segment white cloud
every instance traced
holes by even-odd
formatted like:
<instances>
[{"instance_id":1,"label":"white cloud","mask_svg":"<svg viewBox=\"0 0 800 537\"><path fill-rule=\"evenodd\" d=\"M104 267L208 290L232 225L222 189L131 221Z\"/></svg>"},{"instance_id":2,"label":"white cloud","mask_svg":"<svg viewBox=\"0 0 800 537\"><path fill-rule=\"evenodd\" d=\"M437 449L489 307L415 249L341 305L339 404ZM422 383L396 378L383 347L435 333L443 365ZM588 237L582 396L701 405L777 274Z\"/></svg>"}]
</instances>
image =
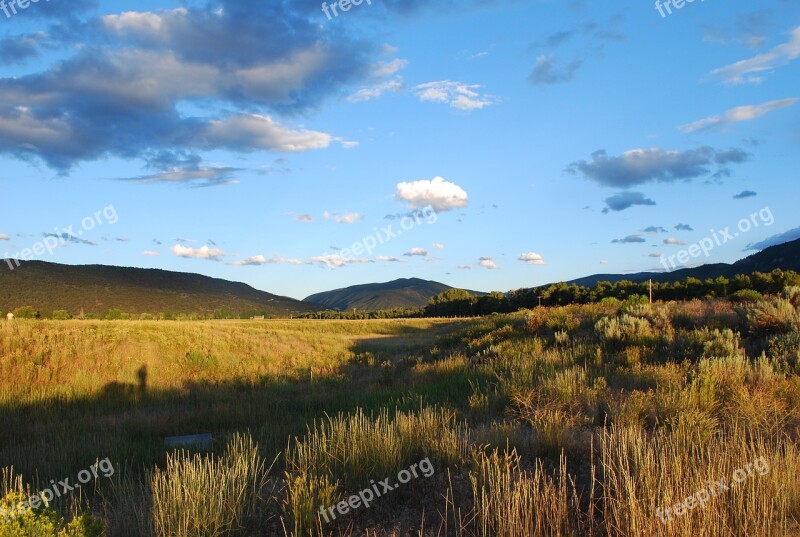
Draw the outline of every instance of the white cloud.
<instances>
[{"instance_id":1,"label":"white cloud","mask_svg":"<svg viewBox=\"0 0 800 537\"><path fill-rule=\"evenodd\" d=\"M688 244L688 243L681 241L678 239L674 237L669 237L671 238L664 239L663 243L666 245L673 245L684 246Z\"/></svg>"},{"instance_id":2,"label":"white cloud","mask_svg":"<svg viewBox=\"0 0 800 537\"><path fill-rule=\"evenodd\" d=\"M413 182L403 182L398 184L395 197L398 200L407 202L409 208L416 209L431 206L437 211L445 211L453 209L466 207L469 201L468 194L459 186L438 176L431 180L421 180Z\"/></svg>"},{"instance_id":3,"label":"white cloud","mask_svg":"<svg viewBox=\"0 0 800 537\"><path fill-rule=\"evenodd\" d=\"M362 219L362 215L358 213L349 213L342 215L335 215L334 218L337 223L346 224L353 224L357 222Z\"/></svg>"},{"instance_id":4,"label":"white cloud","mask_svg":"<svg viewBox=\"0 0 800 537\"><path fill-rule=\"evenodd\" d=\"M428 255L428 253L425 249L419 248L412 248L412 249L405 253L404 255L409 257L414 256L419 256L423 257Z\"/></svg>"},{"instance_id":5,"label":"white cloud","mask_svg":"<svg viewBox=\"0 0 800 537\"><path fill-rule=\"evenodd\" d=\"M608 265L609 262L606 260L601 260L600 263L602 265Z\"/></svg>"},{"instance_id":6,"label":"white cloud","mask_svg":"<svg viewBox=\"0 0 800 537\"><path fill-rule=\"evenodd\" d=\"M142 252L142 255L152 257L156 257L160 256L160 253L150 250L146 250Z\"/></svg>"},{"instance_id":7,"label":"white cloud","mask_svg":"<svg viewBox=\"0 0 800 537\"><path fill-rule=\"evenodd\" d=\"M310 223L314 220L312 215L308 214L302 214L300 215L295 215L294 217L295 221L299 222Z\"/></svg>"},{"instance_id":8,"label":"white cloud","mask_svg":"<svg viewBox=\"0 0 800 537\"><path fill-rule=\"evenodd\" d=\"M481 257L478 264L482 267L491 270L495 270L500 268L494 261L491 257Z\"/></svg>"},{"instance_id":9,"label":"white cloud","mask_svg":"<svg viewBox=\"0 0 800 537\"><path fill-rule=\"evenodd\" d=\"M445 249L445 245L440 243L433 243L432 246L436 249L441 250Z\"/></svg>"},{"instance_id":10,"label":"white cloud","mask_svg":"<svg viewBox=\"0 0 800 537\"><path fill-rule=\"evenodd\" d=\"M528 253L524 253L519 256L518 260L526 263L530 265L536 265L540 266L545 264L544 260L540 254L532 252Z\"/></svg>"},{"instance_id":11,"label":"white cloud","mask_svg":"<svg viewBox=\"0 0 800 537\"><path fill-rule=\"evenodd\" d=\"M777 46L767 52L712 71L708 77L720 80L727 84L761 83L763 79L762 74L773 71L777 68L786 64L800 57L800 25L792 30L791 37L787 42Z\"/></svg>"},{"instance_id":12,"label":"white cloud","mask_svg":"<svg viewBox=\"0 0 800 537\"><path fill-rule=\"evenodd\" d=\"M271 117L257 114L235 115L219 120L211 121L200 136L211 147L217 147L221 146L243 150L270 150L292 152L299 152L328 147L334 138L329 134L317 131L292 129L273 121Z\"/></svg>"},{"instance_id":13,"label":"white cloud","mask_svg":"<svg viewBox=\"0 0 800 537\"><path fill-rule=\"evenodd\" d=\"M420 101L446 104L459 110L470 111L483 108L497 103L497 99L491 95L479 93L480 85L471 85L453 81L437 81L418 85L413 89Z\"/></svg>"},{"instance_id":14,"label":"white cloud","mask_svg":"<svg viewBox=\"0 0 800 537\"><path fill-rule=\"evenodd\" d=\"M241 261L227 263L228 265L235 266L261 266L269 264L285 264L298 265L302 264L302 261L295 259L287 259L280 256L276 256L271 258L267 258L262 255L257 255Z\"/></svg>"},{"instance_id":15,"label":"white cloud","mask_svg":"<svg viewBox=\"0 0 800 537\"><path fill-rule=\"evenodd\" d=\"M396 58L387 62L378 62L372 66L372 75L377 78L382 78L391 76L408 66L408 60Z\"/></svg>"},{"instance_id":16,"label":"white cloud","mask_svg":"<svg viewBox=\"0 0 800 537\"><path fill-rule=\"evenodd\" d=\"M225 256L225 252L217 248L210 248L206 245L200 248L187 247L177 244L171 248L171 252L178 257L210 260L219 261Z\"/></svg>"},{"instance_id":17,"label":"white cloud","mask_svg":"<svg viewBox=\"0 0 800 537\"><path fill-rule=\"evenodd\" d=\"M720 116L711 116L679 127L683 132L688 133L695 132L717 126L722 126L734 123L755 120L774 110L789 107L798 102L799 98L786 98L788 99L774 100L758 105L749 105L737 107L729 110Z\"/></svg>"},{"instance_id":18,"label":"white cloud","mask_svg":"<svg viewBox=\"0 0 800 537\"><path fill-rule=\"evenodd\" d=\"M376 260L382 262L402 262L401 260L395 257L389 256L385 256L381 255L376 257Z\"/></svg>"},{"instance_id":19,"label":"white cloud","mask_svg":"<svg viewBox=\"0 0 800 537\"><path fill-rule=\"evenodd\" d=\"M370 263L371 261L365 258L346 258L336 254L326 255L313 257L309 259L309 262L313 264L323 265L333 270L346 267L347 265L357 263Z\"/></svg>"},{"instance_id":20,"label":"white cloud","mask_svg":"<svg viewBox=\"0 0 800 537\"><path fill-rule=\"evenodd\" d=\"M360 89L347 98L351 102L359 102L371 100L378 98L387 93L395 93L401 91L404 87L404 82L402 78L399 77L393 80L382 82L370 87Z\"/></svg>"},{"instance_id":21,"label":"white cloud","mask_svg":"<svg viewBox=\"0 0 800 537\"><path fill-rule=\"evenodd\" d=\"M8 241L12 239L11 238L8 234L0 234L0 240L4 240Z\"/></svg>"}]
</instances>

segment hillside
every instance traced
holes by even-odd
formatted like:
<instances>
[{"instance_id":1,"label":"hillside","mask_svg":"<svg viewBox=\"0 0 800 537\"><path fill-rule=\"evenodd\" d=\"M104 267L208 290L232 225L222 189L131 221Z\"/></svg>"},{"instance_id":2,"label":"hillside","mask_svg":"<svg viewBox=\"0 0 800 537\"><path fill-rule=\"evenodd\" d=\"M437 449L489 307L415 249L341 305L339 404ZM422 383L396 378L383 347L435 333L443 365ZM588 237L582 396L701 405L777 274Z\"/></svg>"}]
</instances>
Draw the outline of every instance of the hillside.
<instances>
[{"instance_id":1,"label":"hillside","mask_svg":"<svg viewBox=\"0 0 800 537\"><path fill-rule=\"evenodd\" d=\"M624 280L639 282L651 279L655 282L673 282L692 277L702 280L721 276L732 277L738 274L750 274L754 272L761 272L768 273L775 269L789 270L800 272L800 239L770 247L731 264L720 263L703 265L666 272L643 272L631 274L599 274L573 280L566 283L591 287L601 281L608 281L614 283Z\"/></svg>"},{"instance_id":2,"label":"hillside","mask_svg":"<svg viewBox=\"0 0 800 537\"><path fill-rule=\"evenodd\" d=\"M355 309L362 311L371 311L401 307L421 307L427 305L430 298L452 288L442 283L415 278L411 278L382 283L376 283L360 285L314 294L304 299L305 302L322 306L326 308L345 311Z\"/></svg>"},{"instance_id":3,"label":"hillside","mask_svg":"<svg viewBox=\"0 0 800 537\"><path fill-rule=\"evenodd\" d=\"M193 274L153 269L130 268L96 265L74 266L35 261L24 262L12 271L7 269L4 261L0 268L0 311L9 311L22 306L32 306L35 310L46 311L62 309L76 316L82 309L87 313L103 314L113 307L132 314L168 312L177 313L211 313L225 309L235 314L250 312L255 315L281 316L318 309L311 304L257 290L245 284Z\"/></svg>"}]
</instances>

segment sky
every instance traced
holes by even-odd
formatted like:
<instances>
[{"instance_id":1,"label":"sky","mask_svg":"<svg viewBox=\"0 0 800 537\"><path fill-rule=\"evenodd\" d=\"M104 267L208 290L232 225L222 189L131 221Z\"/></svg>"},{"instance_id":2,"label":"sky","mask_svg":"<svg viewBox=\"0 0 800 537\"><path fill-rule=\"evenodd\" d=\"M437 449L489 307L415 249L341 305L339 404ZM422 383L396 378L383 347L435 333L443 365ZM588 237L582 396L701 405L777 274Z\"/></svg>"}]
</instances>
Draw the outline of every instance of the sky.
<instances>
[{"instance_id":1,"label":"sky","mask_svg":"<svg viewBox=\"0 0 800 537\"><path fill-rule=\"evenodd\" d=\"M418 276L467 289L506 291L595 274L663 270L740 259L768 246L800 237L800 4L794 0L625 1L551 0L364 0L359 3L309 1L198 1L6 0L0 6L0 257L74 264L103 264L192 272L247 283L261 290L296 298L351 285Z\"/></svg>"}]
</instances>

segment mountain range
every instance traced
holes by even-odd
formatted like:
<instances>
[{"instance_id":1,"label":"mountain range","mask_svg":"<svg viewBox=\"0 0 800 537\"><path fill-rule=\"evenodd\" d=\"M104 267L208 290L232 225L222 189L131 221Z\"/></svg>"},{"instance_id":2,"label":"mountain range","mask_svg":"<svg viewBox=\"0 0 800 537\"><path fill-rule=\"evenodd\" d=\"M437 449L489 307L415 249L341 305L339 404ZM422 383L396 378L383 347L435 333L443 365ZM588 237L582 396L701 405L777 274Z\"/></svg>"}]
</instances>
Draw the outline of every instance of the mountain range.
<instances>
[{"instance_id":1,"label":"mountain range","mask_svg":"<svg viewBox=\"0 0 800 537\"><path fill-rule=\"evenodd\" d=\"M39 311L65 310L74 316L81 311L103 314L114 307L131 314L170 312L175 313L212 313L225 310L230 313L287 317L296 313L328 309L368 311L401 307L420 307L426 305L431 297L453 288L442 283L414 278L360 285L314 294L301 301L255 289L249 285L195 274L161 270L95 265L75 266L36 261L23 262L13 270L5 270L6 262L0 263L0 311L9 311L22 306L30 306ZM592 287L599 281L617 282L621 280L671 282L693 277L701 280L782 269L800 272L800 239L771 247L731 264L717 263L666 272L643 272L631 274L599 274L573 280L568 283Z\"/></svg>"},{"instance_id":2,"label":"mountain range","mask_svg":"<svg viewBox=\"0 0 800 537\"><path fill-rule=\"evenodd\" d=\"M287 317L294 313L320 309L312 304L258 290L246 284L194 274L161 270L97 265L72 266L38 261L26 261L13 270L7 270L5 261L0 266L0 311L9 311L22 306L30 306L39 311L65 310L74 316L81 312L102 314L113 308L132 314L169 312L174 313L210 313L225 310L238 314L248 312L253 315L261 315Z\"/></svg>"},{"instance_id":3,"label":"mountain range","mask_svg":"<svg viewBox=\"0 0 800 537\"><path fill-rule=\"evenodd\" d=\"M430 298L452 288L442 283L415 278L409 278L383 283L376 283L360 285L314 294L304 299L304 302L318 305L330 309L346 311L354 309L362 311L370 311L400 307L421 307L427 305Z\"/></svg>"},{"instance_id":4,"label":"mountain range","mask_svg":"<svg viewBox=\"0 0 800 537\"><path fill-rule=\"evenodd\" d=\"M569 281L567 283L590 287L601 281L608 281L612 283L623 280L639 282L651 279L655 282L673 282L692 277L702 280L723 276L729 278L739 274L750 274L754 272L762 272L766 273L776 269L789 270L800 272L800 238L793 241L770 247L731 264L720 263L708 264L665 272L642 272L630 274L598 274Z\"/></svg>"}]
</instances>

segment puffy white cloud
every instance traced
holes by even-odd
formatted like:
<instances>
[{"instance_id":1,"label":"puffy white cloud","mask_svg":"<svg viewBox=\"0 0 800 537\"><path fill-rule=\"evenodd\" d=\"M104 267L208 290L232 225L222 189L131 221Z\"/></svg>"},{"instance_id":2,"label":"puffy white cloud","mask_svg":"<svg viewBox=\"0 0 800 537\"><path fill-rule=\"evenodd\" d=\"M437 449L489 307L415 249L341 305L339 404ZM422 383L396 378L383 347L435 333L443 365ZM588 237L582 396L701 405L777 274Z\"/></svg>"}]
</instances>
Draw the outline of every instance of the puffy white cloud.
<instances>
[{"instance_id":1,"label":"puffy white cloud","mask_svg":"<svg viewBox=\"0 0 800 537\"><path fill-rule=\"evenodd\" d=\"M376 260L382 262L402 262L401 260L395 257L382 255L376 257Z\"/></svg>"},{"instance_id":2,"label":"puffy white cloud","mask_svg":"<svg viewBox=\"0 0 800 537\"><path fill-rule=\"evenodd\" d=\"M203 259L217 261L221 260L226 255L225 252L217 248L211 248L207 245L197 248L189 247L177 244L171 248L171 252L178 257L198 259Z\"/></svg>"},{"instance_id":3,"label":"puffy white cloud","mask_svg":"<svg viewBox=\"0 0 800 537\"><path fill-rule=\"evenodd\" d=\"M545 264L543 257L537 253L531 252L529 253L524 253L519 256L518 260L526 263L530 265L535 265L540 266Z\"/></svg>"},{"instance_id":4,"label":"puffy white cloud","mask_svg":"<svg viewBox=\"0 0 800 537\"><path fill-rule=\"evenodd\" d=\"M11 240L11 237L7 234L0 234L0 240L7 240L5 241Z\"/></svg>"},{"instance_id":5,"label":"puffy white cloud","mask_svg":"<svg viewBox=\"0 0 800 537\"><path fill-rule=\"evenodd\" d=\"M459 186L438 176L431 180L421 180L413 182L402 182L397 185L395 199L405 201L412 210L430 206L437 211L446 211L467 206L469 202L468 194Z\"/></svg>"},{"instance_id":6,"label":"puffy white cloud","mask_svg":"<svg viewBox=\"0 0 800 537\"><path fill-rule=\"evenodd\" d=\"M445 245L440 243L433 243L432 245L434 249L441 250L445 249Z\"/></svg>"},{"instance_id":7,"label":"puffy white cloud","mask_svg":"<svg viewBox=\"0 0 800 537\"><path fill-rule=\"evenodd\" d=\"M668 245L686 246L688 243L681 241L678 239L674 237L670 237L666 239L664 239L663 244Z\"/></svg>"},{"instance_id":8,"label":"puffy white cloud","mask_svg":"<svg viewBox=\"0 0 800 537\"><path fill-rule=\"evenodd\" d=\"M478 264L482 267L491 270L495 270L500 268L491 257L481 257Z\"/></svg>"},{"instance_id":9,"label":"puffy white cloud","mask_svg":"<svg viewBox=\"0 0 800 537\"><path fill-rule=\"evenodd\" d=\"M404 256L417 256L424 257L428 255L428 253L425 249L419 248L412 248L412 249L405 253Z\"/></svg>"}]
</instances>

